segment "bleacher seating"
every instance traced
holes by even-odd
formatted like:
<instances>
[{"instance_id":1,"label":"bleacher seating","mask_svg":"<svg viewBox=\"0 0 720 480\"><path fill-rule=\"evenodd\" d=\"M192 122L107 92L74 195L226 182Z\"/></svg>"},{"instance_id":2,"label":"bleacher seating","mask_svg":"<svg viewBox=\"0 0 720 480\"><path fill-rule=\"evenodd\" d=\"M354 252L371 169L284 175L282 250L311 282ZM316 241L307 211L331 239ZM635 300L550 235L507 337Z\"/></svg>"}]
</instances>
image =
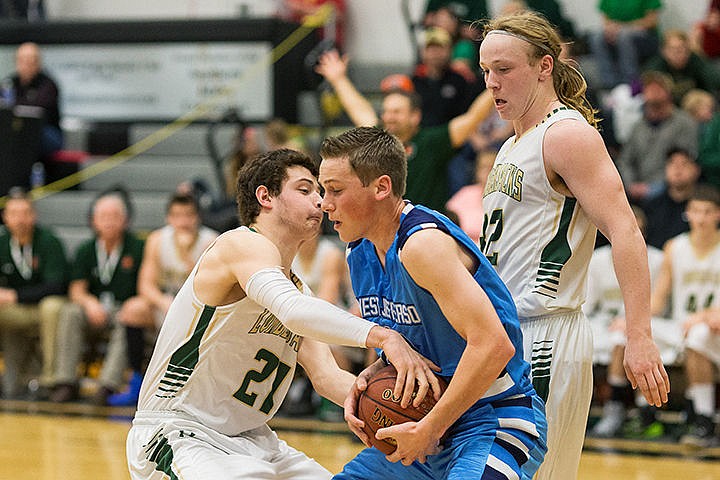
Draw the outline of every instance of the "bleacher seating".
<instances>
[{"instance_id":1,"label":"bleacher seating","mask_svg":"<svg viewBox=\"0 0 720 480\"><path fill-rule=\"evenodd\" d=\"M146 151L115 167L83 181L76 190L68 190L55 193L36 202L40 223L53 229L65 243L70 256L79 243L91 236L88 220L89 207L93 199L103 190L120 185L130 192L134 210L132 228L142 234L164 225L166 203L170 194L180 182L193 179L201 179L213 189L218 189L217 176L206 146L207 124L192 124L159 142ZM129 128L129 139L131 146L161 129L163 124L138 123ZM234 132L234 125L217 125L215 135L221 153L229 150ZM79 168L84 169L109 158L105 156L91 156L80 163Z\"/></svg>"}]
</instances>

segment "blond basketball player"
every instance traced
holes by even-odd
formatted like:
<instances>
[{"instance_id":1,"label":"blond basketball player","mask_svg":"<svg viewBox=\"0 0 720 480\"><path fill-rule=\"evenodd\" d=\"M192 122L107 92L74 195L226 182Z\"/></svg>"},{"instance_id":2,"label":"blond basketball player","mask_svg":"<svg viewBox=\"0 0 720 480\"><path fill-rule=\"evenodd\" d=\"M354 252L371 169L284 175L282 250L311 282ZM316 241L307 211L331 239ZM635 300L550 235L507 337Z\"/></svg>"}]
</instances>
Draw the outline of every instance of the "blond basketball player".
<instances>
[{"instance_id":1,"label":"blond basketball player","mask_svg":"<svg viewBox=\"0 0 720 480\"><path fill-rule=\"evenodd\" d=\"M331 474L319 464L282 442L267 425L284 398L298 362L304 367L318 393L341 405L356 377L339 369L326 343L380 348L399 371L395 394L403 394L403 404L409 404L416 380L420 385L422 399L429 386L438 391L437 381L430 369L437 368L410 348L398 333L351 315L327 302L300 293L308 290L289 268L301 243L317 233L322 216L316 166L308 156L291 150L278 150L256 157L241 170L238 179L238 204L243 227L224 233L204 252L169 308L141 389L138 409L126 444L129 467L132 479L290 479L313 480L330 478Z\"/></svg>"},{"instance_id":2,"label":"blond basketball player","mask_svg":"<svg viewBox=\"0 0 720 480\"><path fill-rule=\"evenodd\" d=\"M480 65L500 117L513 123L515 134L502 146L488 179L483 200L485 215L480 245L508 287L516 303L524 338L524 357L531 362L534 388L546 401L548 428L548 451L536 479L576 479L592 391L592 338L590 328L581 310L585 294L586 276L597 228L613 243L613 261L626 308L627 324L626 372L634 388L638 385L651 405L666 403L669 381L650 331L649 272L644 242L625 197L621 180L595 127L594 113L584 96L585 82L580 73L561 57L560 36L542 16L527 12L494 19L485 26L480 52Z\"/></svg>"}]
</instances>

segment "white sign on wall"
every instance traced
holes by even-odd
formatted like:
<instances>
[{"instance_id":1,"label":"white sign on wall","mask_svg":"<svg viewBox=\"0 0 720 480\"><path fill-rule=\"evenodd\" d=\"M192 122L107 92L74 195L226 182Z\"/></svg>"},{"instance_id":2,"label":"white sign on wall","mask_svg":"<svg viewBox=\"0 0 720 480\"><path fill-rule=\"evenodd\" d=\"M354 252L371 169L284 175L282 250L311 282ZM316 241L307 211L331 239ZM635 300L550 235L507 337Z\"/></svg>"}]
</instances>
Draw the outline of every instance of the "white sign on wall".
<instances>
[{"instance_id":1,"label":"white sign on wall","mask_svg":"<svg viewBox=\"0 0 720 480\"><path fill-rule=\"evenodd\" d=\"M227 87L233 88L231 95L217 102L213 112L221 112L230 107L238 109L245 118L270 118L273 110L273 69L263 64L272 47L269 42L209 42L205 43L159 43L112 45L43 45L43 66L58 83L61 90L62 112L64 117L75 117L91 120L116 120L171 119L179 117L198 105L212 100Z\"/></svg>"}]
</instances>

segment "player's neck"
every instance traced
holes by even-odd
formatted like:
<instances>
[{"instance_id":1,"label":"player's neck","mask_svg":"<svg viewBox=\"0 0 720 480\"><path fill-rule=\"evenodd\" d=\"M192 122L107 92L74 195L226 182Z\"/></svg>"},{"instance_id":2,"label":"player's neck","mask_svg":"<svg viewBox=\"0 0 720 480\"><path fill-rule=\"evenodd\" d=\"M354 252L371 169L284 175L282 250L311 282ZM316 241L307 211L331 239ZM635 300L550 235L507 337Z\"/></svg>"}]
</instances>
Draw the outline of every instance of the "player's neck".
<instances>
[{"instance_id":1,"label":"player's neck","mask_svg":"<svg viewBox=\"0 0 720 480\"><path fill-rule=\"evenodd\" d=\"M525 133L532 129L546 119L551 112L562 105L554 91L550 91L540 95L536 98L528 109L526 113L522 115L519 119L513 122L517 139Z\"/></svg>"},{"instance_id":2,"label":"player's neck","mask_svg":"<svg viewBox=\"0 0 720 480\"><path fill-rule=\"evenodd\" d=\"M404 200L400 199L392 206L384 205L379 208L382 213L377 215L373 222L373 227L366 238L372 242L375 247L381 262L384 266L385 255L392 245L400 225L400 219L405 205Z\"/></svg>"},{"instance_id":3,"label":"player's neck","mask_svg":"<svg viewBox=\"0 0 720 480\"><path fill-rule=\"evenodd\" d=\"M289 271L293 260L299 251L302 240L285 226L278 226L268 222L257 222L248 226L251 230L264 236L274 244L280 254L282 267Z\"/></svg>"}]
</instances>

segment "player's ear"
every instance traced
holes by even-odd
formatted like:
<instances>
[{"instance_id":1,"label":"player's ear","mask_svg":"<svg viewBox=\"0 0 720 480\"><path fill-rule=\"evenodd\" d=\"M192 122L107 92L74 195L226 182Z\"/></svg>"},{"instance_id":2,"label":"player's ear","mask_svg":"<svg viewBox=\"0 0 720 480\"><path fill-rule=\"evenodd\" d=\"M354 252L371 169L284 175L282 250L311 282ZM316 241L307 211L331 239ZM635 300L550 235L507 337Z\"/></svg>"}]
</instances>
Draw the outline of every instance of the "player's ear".
<instances>
[{"instance_id":1,"label":"player's ear","mask_svg":"<svg viewBox=\"0 0 720 480\"><path fill-rule=\"evenodd\" d=\"M554 67L554 60L552 56L548 55L544 55L539 61L540 67L540 79L543 80L552 79L552 74Z\"/></svg>"},{"instance_id":2,"label":"player's ear","mask_svg":"<svg viewBox=\"0 0 720 480\"><path fill-rule=\"evenodd\" d=\"M375 180L375 194L378 199L382 199L388 197L392 195L392 182L391 178L387 175L382 175Z\"/></svg>"},{"instance_id":3,"label":"player's ear","mask_svg":"<svg viewBox=\"0 0 720 480\"><path fill-rule=\"evenodd\" d=\"M266 186L261 185L256 188L255 195L258 202L262 207L268 207L270 204L270 193Z\"/></svg>"}]
</instances>

